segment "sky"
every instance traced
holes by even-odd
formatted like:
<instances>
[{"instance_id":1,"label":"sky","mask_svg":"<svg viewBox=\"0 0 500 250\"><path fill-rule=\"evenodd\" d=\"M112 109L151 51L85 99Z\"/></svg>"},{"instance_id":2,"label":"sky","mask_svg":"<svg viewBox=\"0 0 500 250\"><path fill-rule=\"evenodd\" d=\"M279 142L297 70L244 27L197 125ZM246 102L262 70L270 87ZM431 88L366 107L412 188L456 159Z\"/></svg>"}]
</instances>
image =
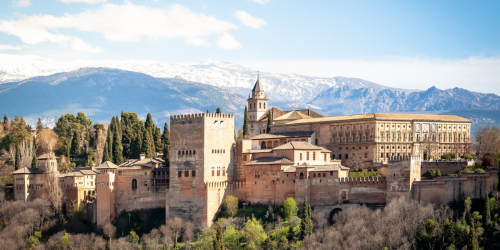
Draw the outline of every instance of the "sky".
<instances>
[{"instance_id":1,"label":"sky","mask_svg":"<svg viewBox=\"0 0 500 250\"><path fill-rule=\"evenodd\" d=\"M133 0L1 0L0 5L0 54L33 55L64 61L112 59L119 60L155 60L167 62L200 62L208 59L236 63L258 70L279 73L293 73L311 76L326 77L344 76L361 78L387 86L414 89L424 89L434 86L443 89L459 87L479 92L500 94L500 1L360 1L230 0L199 1Z\"/></svg>"}]
</instances>

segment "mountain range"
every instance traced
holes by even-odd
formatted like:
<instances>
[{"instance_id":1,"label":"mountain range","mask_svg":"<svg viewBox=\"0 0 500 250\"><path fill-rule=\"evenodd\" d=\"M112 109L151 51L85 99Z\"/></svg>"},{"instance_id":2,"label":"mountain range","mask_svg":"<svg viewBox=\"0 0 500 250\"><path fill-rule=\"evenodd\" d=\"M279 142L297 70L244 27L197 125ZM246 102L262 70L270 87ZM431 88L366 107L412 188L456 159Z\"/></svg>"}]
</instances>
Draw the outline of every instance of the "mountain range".
<instances>
[{"instance_id":1,"label":"mountain range","mask_svg":"<svg viewBox=\"0 0 500 250\"><path fill-rule=\"evenodd\" d=\"M9 115L23 115L29 120L43 117L49 124L63 113L82 111L99 122L107 122L111 116L123 111L137 112L141 117L151 112L158 123L168 120L170 114L214 111L216 107L221 107L224 112L236 114L236 125L241 127L244 105L257 77L257 71L236 64L209 60L198 63L169 63L154 61L81 61L63 62L35 56L17 56L0 54L0 111ZM294 74L285 74L260 72L260 81L264 88L269 99L269 104L283 109L310 108L326 115L333 115L380 112L403 112L436 113L461 110L491 110L496 113L500 108L500 97L493 94L484 94L458 88L442 90L434 87L424 90L401 89L388 87L362 79L339 77L313 77Z\"/></svg>"}]
</instances>

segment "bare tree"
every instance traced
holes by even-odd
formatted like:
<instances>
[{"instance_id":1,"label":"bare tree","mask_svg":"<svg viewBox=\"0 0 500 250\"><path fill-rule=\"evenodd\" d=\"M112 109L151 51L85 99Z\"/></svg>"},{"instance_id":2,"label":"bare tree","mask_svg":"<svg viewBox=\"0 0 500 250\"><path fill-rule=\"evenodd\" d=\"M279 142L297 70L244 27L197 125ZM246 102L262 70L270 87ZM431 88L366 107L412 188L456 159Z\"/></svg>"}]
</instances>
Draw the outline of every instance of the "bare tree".
<instances>
[{"instance_id":1,"label":"bare tree","mask_svg":"<svg viewBox=\"0 0 500 250\"><path fill-rule=\"evenodd\" d=\"M191 248L191 242L194 237L194 224L191 222L187 222L185 225L185 229L184 231L183 238L186 244L186 248L189 249Z\"/></svg>"},{"instance_id":2,"label":"bare tree","mask_svg":"<svg viewBox=\"0 0 500 250\"><path fill-rule=\"evenodd\" d=\"M421 145L423 153L426 154L427 158L426 156L425 160L429 160L435 158L433 157L437 156L438 144L436 140L431 138L426 138L422 143Z\"/></svg>"},{"instance_id":3,"label":"bare tree","mask_svg":"<svg viewBox=\"0 0 500 250\"><path fill-rule=\"evenodd\" d=\"M364 162L361 157L361 154L356 151L355 153L350 154L346 161L344 163L345 166L349 168L354 170L358 170L364 168Z\"/></svg>"},{"instance_id":4,"label":"bare tree","mask_svg":"<svg viewBox=\"0 0 500 250\"><path fill-rule=\"evenodd\" d=\"M500 128L496 126L491 127L489 126L484 127L480 127L475 130L475 150L483 154L488 152L495 153L500 153Z\"/></svg>"},{"instance_id":5,"label":"bare tree","mask_svg":"<svg viewBox=\"0 0 500 250\"><path fill-rule=\"evenodd\" d=\"M182 219L178 217L168 221L167 224L172 232L174 237L174 248L177 244L177 241L178 237L179 237L184 225L184 223Z\"/></svg>"},{"instance_id":6,"label":"bare tree","mask_svg":"<svg viewBox=\"0 0 500 250\"><path fill-rule=\"evenodd\" d=\"M60 215L62 204L62 191L59 183L59 179L57 176L58 172L54 171L46 171L45 176L45 182L44 187L47 197L47 199L50 203L54 211L55 215Z\"/></svg>"},{"instance_id":7,"label":"bare tree","mask_svg":"<svg viewBox=\"0 0 500 250\"><path fill-rule=\"evenodd\" d=\"M108 223L104 226L103 231L104 235L109 239L109 248L111 248L112 243L112 239L115 237L116 233L116 228L110 223Z\"/></svg>"},{"instance_id":8,"label":"bare tree","mask_svg":"<svg viewBox=\"0 0 500 250\"><path fill-rule=\"evenodd\" d=\"M39 131L36 138L37 154L39 156L43 154L58 150L60 146L60 141L58 136L53 130L49 129L44 129L41 131Z\"/></svg>"}]
</instances>

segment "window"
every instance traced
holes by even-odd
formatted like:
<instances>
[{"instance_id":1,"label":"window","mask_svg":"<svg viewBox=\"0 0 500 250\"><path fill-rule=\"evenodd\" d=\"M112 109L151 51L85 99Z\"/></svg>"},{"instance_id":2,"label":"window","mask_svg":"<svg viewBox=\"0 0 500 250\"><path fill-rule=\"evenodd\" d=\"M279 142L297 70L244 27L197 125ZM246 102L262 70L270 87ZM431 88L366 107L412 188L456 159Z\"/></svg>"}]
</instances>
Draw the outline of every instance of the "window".
<instances>
[{"instance_id":1,"label":"window","mask_svg":"<svg viewBox=\"0 0 500 250\"><path fill-rule=\"evenodd\" d=\"M181 178L182 176L182 171L178 171L178 178Z\"/></svg>"},{"instance_id":2,"label":"window","mask_svg":"<svg viewBox=\"0 0 500 250\"><path fill-rule=\"evenodd\" d=\"M302 153L300 153L300 159L302 162Z\"/></svg>"},{"instance_id":3,"label":"window","mask_svg":"<svg viewBox=\"0 0 500 250\"><path fill-rule=\"evenodd\" d=\"M244 155L243 157L243 161L247 161L247 155Z\"/></svg>"},{"instance_id":4,"label":"window","mask_svg":"<svg viewBox=\"0 0 500 250\"><path fill-rule=\"evenodd\" d=\"M261 172L257 171L255 173L255 178L260 178L260 173Z\"/></svg>"},{"instance_id":5,"label":"window","mask_svg":"<svg viewBox=\"0 0 500 250\"><path fill-rule=\"evenodd\" d=\"M225 176L225 169L223 169L222 172L222 176Z\"/></svg>"},{"instance_id":6,"label":"window","mask_svg":"<svg viewBox=\"0 0 500 250\"><path fill-rule=\"evenodd\" d=\"M342 158L340 154L339 155L339 160L343 159Z\"/></svg>"},{"instance_id":7,"label":"window","mask_svg":"<svg viewBox=\"0 0 500 250\"><path fill-rule=\"evenodd\" d=\"M306 160L309 160L309 152L307 152L306 155Z\"/></svg>"},{"instance_id":8,"label":"window","mask_svg":"<svg viewBox=\"0 0 500 250\"><path fill-rule=\"evenodd\" d=\"M313 160L315 160L315 152L313 152Z\"/></svg>"},{"instance_id":9,"label":"window","mask_svg":"<svg viewBox=\"0 0 500 250\"><path fill-rule=\"evenodd\" d=\"M346 154L345 157L345 159L348 159L348 154Z\"/></svg>"},{"instance_id":10,"label":"window","mask_svg":"<svg viewBox=\"0 0 500 250\"><path fill-rule=\"evenodd\" d=\"M185 171L184 172L184 177L189 177L189 171L187 170Z\"/></svg>"},{"instance_id":11,"label":"window","mask_svg":"<svg viewBox=\"0 0 500 250\"><path fill-rule=\"evenodd\" d=\"M217 176L220 176L220 169L217 169Z\"/></svg>"},{"instance_id":12,"label":"window","mask_svg":"<svg viewBox=\"0 0 500 250\"><path fill-rule=\"evenodd\" d=\"M327 159L327 154L324 154L324 161L328 160Z\"/></svg>"},{"instance_id":13,"label":"window","mask_svg":"<svg viewBox=\"0 0 500 250\"><path fill-rule=\"evenodd\" d=\"M326 172L325 174L324 172L322 177L326 177Z\"/></svg>"},{"instance_id":14,"label":"window","mask_svg":"<svg viewBox=\"0 0 500 250\"><path fill-rule=\"evenodd\" d=\"M214 170L212 168L212 176L214 176Z\"/></svg>"},{"instance_id":15,"label":"window","mask_svg":"<svg viewBox=\"0 0 500 250\"><path fill-rule=\"evenodd\" d=\"M137 181L138 180L134 179L132 181L132 190L136 190L137 188Z\"/></svg>"},{"instance_id":16,"label":"window","mask_svg":"<svg viewBox=\"0 0 500 250\"><path fill-rule=\"evenodd\" d=\"M333 176L333 171L330 171L330 176Z\"/></svg>"},{"instance_id":17,"label":"window","mask_svg":"<svg viewBox=\"0 0 500 250\"><path fill-rule=\"evenodd\" d=\"M365 158L368 158L368 153L365 153Z\"/></svg>"}]
</instances>

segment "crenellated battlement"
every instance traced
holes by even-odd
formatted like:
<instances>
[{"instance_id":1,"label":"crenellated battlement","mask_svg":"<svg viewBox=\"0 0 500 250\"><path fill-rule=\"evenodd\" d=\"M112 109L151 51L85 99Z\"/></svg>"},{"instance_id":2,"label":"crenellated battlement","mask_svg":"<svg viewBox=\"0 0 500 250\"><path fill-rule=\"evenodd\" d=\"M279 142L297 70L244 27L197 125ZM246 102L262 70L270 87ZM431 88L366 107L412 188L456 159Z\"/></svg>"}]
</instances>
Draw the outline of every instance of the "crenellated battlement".
<instances>
[{"instance_id":1,"label":"crenellated battlement","mask_svg":"<svg viewBox=\"0 0 500 250\"><path fill-rule=\"evenodd\" d=\"M234 120L234 114L225 114L207 113L199 113L195 114L190 114L174 115L170 116L170 121L172 122L187 121L195 119L210 118L233 118Z\"/></svg>"},{"instance_id":2,"label":"crenellated battlement","mask_svg":"<svg viewBox=\"0 0 500 250\"><path fill-rule=\"evenodd\" d=\"M362 183L385 183L387 182L386 177L348 177L344 178L339 178L339 183L342 184Z\"/></svg>"}]
</instances>

